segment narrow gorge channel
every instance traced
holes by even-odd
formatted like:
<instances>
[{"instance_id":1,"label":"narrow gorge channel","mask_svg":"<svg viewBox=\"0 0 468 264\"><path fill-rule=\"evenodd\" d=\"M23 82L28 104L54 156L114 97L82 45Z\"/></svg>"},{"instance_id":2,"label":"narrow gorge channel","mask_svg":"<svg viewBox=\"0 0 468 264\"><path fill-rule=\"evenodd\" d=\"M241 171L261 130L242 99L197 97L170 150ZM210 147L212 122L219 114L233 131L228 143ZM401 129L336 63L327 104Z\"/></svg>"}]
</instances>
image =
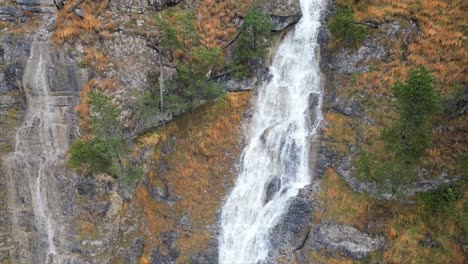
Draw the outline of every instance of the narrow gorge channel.
<instances>
[{"instance_id":1,"label":"narrow gorge channel","mask_svg":"<svg viewBox=\"0 0 468 264\"><path fill-rule=\"evenodd\" d=\"M271 254L270 238L271 232L285 214L292 199L299 193L300 189L310 184L312 175L310 167L311 159L310 148L317 135L323 117L321 112L322 96L319 62L319 45L317 41L321 16L325 3L321 0L301 0L302 18L295 27L284 39L276 52L270 71L271 80L259 90L254 112L247 137L248 143L241 156L241 168L233 190L228 197L222 210L221 223L221 234L219 240L219 263L259 263L267 260Z\"/></svg>"}]
</instances>

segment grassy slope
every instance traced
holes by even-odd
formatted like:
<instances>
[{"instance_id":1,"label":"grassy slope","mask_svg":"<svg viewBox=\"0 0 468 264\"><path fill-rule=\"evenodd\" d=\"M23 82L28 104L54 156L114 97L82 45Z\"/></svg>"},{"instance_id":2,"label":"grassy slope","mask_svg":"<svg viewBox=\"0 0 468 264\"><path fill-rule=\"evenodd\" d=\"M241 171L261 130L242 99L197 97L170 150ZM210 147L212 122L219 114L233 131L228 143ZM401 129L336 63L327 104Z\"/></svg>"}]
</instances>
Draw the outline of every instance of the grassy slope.
<instances>
[{"instance_id":1,"label":"grassy slope","mask_svg":"<svg viewBox=\"0 0 468 264\"><path fill-rule=\"evenodd\" d=\"M331 112L326 113L327 126L325 133L328 148L341 156L347 155L351 146L355 145L359 135L365 149L376 157L376 162L391 158L384 150L386 144L378 139L383 129L391 125L396 115L392 100L391 88L396 80L405 78L410 67L424 65L429 69L435 79L435 86L443 100L453 99L462 85L467 82L465 67L468 63L465 19L468 6L462 1L436 1L422 0L418 1L364 0L360 1L338 0L334 4L353 7L357 21L371 21L379 23L397 21L404 27L408 27L411 20L416 21L421 30L420 34L413 34L410 39L400 39L396 42L389 43L379 30L370 30L371 36L379 40L391 53L389 61L371 61L371 71L353 76L334 76L338 84L336 88L338 95L345 98L361 98L368 115L377 122L371 125L362 124L358 119ZM431 202L419 195L411 198L405 203L376 201L365 195L354 193L337 175L331 167L326 173L321 184L322 190L318 197L323 203L323 208L315 214L316 221L330 221L349 224L372 234L383 233L389 242L383 252L376 253L361 262L406 263L463 263L467 260L461 244L466 243L467 195L464 179L458 191L459 196L457 202L444 204L444 210L434 210ZM467 138L468 122L466 113L454 117L446 110L434 118L433 143L422 166L431 171L431 176L436 177L443 171L448 172L449 176L460 176L465 173L462 164L467 152ZM352 263L357 261L329 257L325 252L309 252L311 261L323 263ZM432 239L440 244L436 247L425 246L423 241ZM331 42L332 53L340 44Z\"/></svg>"},{"instance_id":2,"label":"grassy slope","mask_svg":"<svg viewBox=\"0 0 468 264\"><path fill-rule=\"evenodd\" d=\"M173 197L177 197L177 201L171 204L166 202L159 202L153 199L147 186L143 184L138 185L134 198L128 207L140 224L140 232L148 243L147 249L164 247L160 237L161 232L178 232L178 239L176 240L177 250L181 255L178 259L179 263L188 263L191 257L208 248L208 243L214 239L211 229L216 222L216 215L219 208L234 175L232 170L241 150L239 143L241 115L245 109L250 95L249 91L240 93L230 93L224 98L215 103L204 106L192 113L188 113L179 118L164 129L145 135L139 139L140 144L147 146L155 145L155 154L151 157L152 169L148 174L148 183L151 188L167 188ZM188 216L191 226L186 230L178 221L184 216ZM173 144L174 153L164 154L162 150L166 144ZM141 260L143 264L152 252L147 251ZM167 167L167 171L160 171L162 164ZM171 137L176 141L170 142Z\"/></svg>"},{"instance_id":3,"label":"grassy slope","mask_svg":"<svg viewBox=\"0 0 468 264\"><path fill-rule=\"evenodd\" d=\"M355 142L357 130L362 131L366 149L374 153L383 147L382 142L376 139L382 129L390 124L395 115L390 102L392 85L398 79L403 79L411 66L424 65L430 69L436 79L436 86L443 96L449 97L453 95L457 86L466 82L464 68L467 63L464 19L467 7L462 5L463 1L411 1L369 0L355 1L337 0L337 4L353 6L358 21L368 20L378 22L397 20L407 26L411 18L417 20L422 32L408 46L403 39L396 43L383 43L392 53L390 62L373 62L372 71L355 76L336 76L342 85L338 91L344 96L363 95L367 100L364 104L377 124L370 126L359 124L354 119L335 113L326 113L329 126L325 132L339 154L344 155ZM184 254L179 261L187 261L188 256L198 253L212 239L207 231L207 225L213 224L220 199L225 190L219 178L228 171L237 153L237 126L244 103L237 107L225 99L214 105L205 107L193 115L189 114L168 127L168 131L146 138L146 142L163 144L169 134L174 134L178 138L176 152L167 157L170 169L161 176L155 170L147 176L152 187L167 184L172 192L183 198L169 209L166 204L155 201L145 186L139 185L136 197L127 208L136 212L142 225L140 231L153 247L161 244L157 237L160 232L178 229L176 220L188 211L194 229L186 232L176 243L178 250ZM370 233L384 233L390 242L384 253L371 257L393 263L462 263L465 257L458 242L462 233L459 223L443 214L433 214L419 197L413 197L414 204L388 203L377 202L364 195L355 194L339 178L333 170L328 170L322 183L323 190L319 196L324 202L323 210L314 215L318 221L332 221L351 224ZM434 121L441 128L434 131L434 145L428 152L426 166L440 171L448 170L454 174L460 174L460 160L466 151L466 115L451 119L442 115ZM198 27L204 37L204 43L210 46L221 46L232 37L232 8L246 9L240 4L224 1L214 9L205 8L216 3L209 0L203 0L198 13L203 26ZM61 43L72 37L79 36L85 40L94 38L96 34L103 38L109 37L112 25L108 23L108 30L91 16L79 22L74 16L64 21L59 15L55 41ZM311 260L327 263L351 263L351 260L329 258L320 253L310 253ZM441 243L442 249L422 246L418 241L429 236ZM454 207L461 211L466 208L461 199ZM145 247L145 255L140 262L146 263L150 248ZM153 159L156 167L161 158L157 153ZM99 9L91 7L97 18ZM234 153L223 160L225 152ZM88 56L94 56L91 49ZM168 182L160 182L163 177ZM214 136L214 141L207 139Z\"/></svg>"}]
</instances>

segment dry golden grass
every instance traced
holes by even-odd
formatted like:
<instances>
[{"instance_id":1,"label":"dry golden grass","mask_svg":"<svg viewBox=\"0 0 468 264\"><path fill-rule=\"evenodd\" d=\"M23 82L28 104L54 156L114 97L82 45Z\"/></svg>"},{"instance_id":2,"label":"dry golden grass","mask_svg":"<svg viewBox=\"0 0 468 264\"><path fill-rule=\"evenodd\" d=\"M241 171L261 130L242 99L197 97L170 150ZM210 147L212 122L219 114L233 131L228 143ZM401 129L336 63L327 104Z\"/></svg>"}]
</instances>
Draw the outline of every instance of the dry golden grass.
<instances>
[{"instance_id":1,"label":"dry golden grass","mask_svg":"<svg viewBox=\"0 0 468 264\"><path fill-rule=\"evenodd\" d=\"M236 29L234 24L236 8L236 4L229 0L201 0L198 7L198 15L199 21L197 27L201 34L203 43L207 46L212 48L224 46L236 33Z\"/></svg>"},{"instance_id":2,"label":"dry golden grass","mask_svg":"<svg viewBox=\"0 0 468 264\"><path fill-rule=\"evenodd\" d=\"M397 114L391 99L393 95L392 88L397 80L404 80L412 67L424 66L429 69L434 79L434 88L445 98L449 98L456 88L467 82L466 65L468 65L467 46L467 37L463 32L466 28L466 18L468 14L468 4L464 1L422 0L405 0L401 1L387 0L363 0L358 2L351 0L337 0L336 5L353 7L356 21L371 21L379 23L398 21L402 29L410 32L404 36L401 29L396 36L396 41L389 41L389 37L384 33L385 29L369 29L370 35L387 48L390 54L388 60L367 62L372 71L351 76L338 75L334 77L338 84L335 91L345 98L357 95L362 98L364 107L368 110L367 114L375 121L374 129L381 131L392 126ZM449 118L445 113L434 119L437 128L433 132L433 145L427 153L423 166L434 171L434 178L444 171L452 175L461 175L461 159L467 152L468 143L465 136L468 129L468 123L465 115L452 118L447 122ZM330 117L327 113L327 118L330 129L326 131L330 133L332 144L329 145L341 154L348 147L350 142L349 137L354 136L354 131L343 129L343 120ZM385 145L379 138L379 133L368 133L369 126L362 126L358 128L362 131L365 148L371 153L375 153L383 161L386 157L381 150L385 149ZM417 23L419 31L412 29L411 23ZM339 130L348 135L338 135Z\"/></svg>"},{"instance_id":3,"label":"dry golden grass","mask_svg":"<svg viewBox=\"0 0 468 264\"><path fill-rule=\"evenodd\" d=\"M78 2L78 0L73 1L68 1L63 9L58 12L55 22L55 31L52 39L54 43L59 44L69 41L73 42L79 36L86 33L97 36L100 31L104 30L103 23L98 17L103 14L104 14L107 8L107 1L86 1L79 6L84 12L84 17L81 19L73 13L67 13L68 9Z\"/></svg>"},{"instance_id":4,"label":"dry golden grass","mask_svg":"<svg viewBox=\"0 0 468 264\"><path fill-rule=\"evenodd\" d=\"M361 1L357 4L350 0L339 0L336 4L352 6L355 10L355 16L357 21L372 21L379 22L399 20L403 23L412 20L416 21L421 30L420 34L413 33L414 40L407 40L400 38L398 43L389 43L388 46L393 54L398 55L406 48L406 42L413 41L407 46L407 60L399 56L394 56L394 60L388 63L381 63L377 66L381 72L385 72L382 79L371 76L363 76L362 83L374 81L384 94L389 94L384 90L389 88L396 80L405 78L410 67L423 65L430 69L436 81L437 87L441 93L446 94L453 88L454 84L466 82L468 77L464 73L468 60L466 45L467 38L462 32L466 22L468 4L461 0L448 2L441 0L407 0L399 1L389 0Z\"/></svg>"},{"instance_id":5,"label":"dry golden grass","mask_svg":"<svg viewBox=\"0 0 468 264\"><path fill-rule=\"evenodd\" d=\"M444 213L434 214L419 197L414 197L410 203L376 201L365 195L353 192L334 170L328 168L321 183L322 189L317 198L321 201L322 205L319 211L314 212L315 223L324 222L331 222L349 224L372 235L377 234L385 235L387 242L382 254L371 254L371 259L379 260L385 263L441 263L453 263L457 264L465 263L466 257L459 241L464 236L460 221ZM307 252L309 260L313 263L345 263L350 260L333 258L326 252L312 252ZM464 197L457 202L455 207L459 212L463 212L466 205L467 191L465 191ZM441 248L425 246L421 242L429 237L441 244Z\"/></svg>"},{"instance_id":6,"label":"dry golden grass","mask_svg":"<svg viewBox=\"0 0 468 264\"><path fill-rule=\"evenodd\" d=\"M145 147L155 146L158 145L161 140L161 137L159 133L157 132L152 132L143 135L137 138L136 142L137 142L138 147L142 148Z\"/></svg>"},{"instance_id":7,"label":"dry golden grass","mask_svg":"<svg viewBox=\"0 0 468 264\"><path fill-rule=\"evenodd\" d=\"M461 232L460 228L453 219L444 215L433 215L427 216L429 213L421 202L417 200L414 206L403 205L396 203L391 204L393 213L393 217L388 220L386 233L387 237L390 242L388 249L384 251L384 259L385 263L451 263L458 264L465 263L466 257L460 244L457 239ZM420 243L429 236L441 244L441 248L436 248L428 246L424 246ZM429 220L437 224L436 226L427 224ZM460 201L457 206L461 206L464 201ZM426 219L429 216L431 220ZM426 214L426 218L422 217Z\"/></svg>"},{"instance_id":8,"label":"dry golden grass","mask_svg":"<svg viewBox=\"0 0 468 264\"><path fill-rule=\"evenodd\" d=\"M6 32L10 34L17 35L22 35L35 33L40 26L42 22L41 18L38 16L29 15L27 23L14 23L10 22L0 21L0 31L7 30Z\"/></svg>"},{"instance_id":9,"label":"dry golden grass","mask_svg":"<svg viewBox=\"0 0 468 264\"><path fill-rule=\"evenodd\" d=\"M85 55L81 63L84 66L88 66L92 69L98 72L103 72L109 69L110 68L109 64L110 60L103 52L96 50L92 48L86 48L84 53Z\"/></svg>"},{"instance_id":10,"label":"dry golden grass","mask_svg":"<svg viewBox=\"0 0 468 264\"><path fill-rule=\"evenodd\" d=\"M307 257L310 262L310 263L329 264L351 264L356 263L358 262L351 260L353 259L339 258L334 258L328 255L331 255L326 252L327 251L321 251L317 252L313 251L309 251L311 252L308 252Z\"/></svg>"},{"instance_id":11,"label":"dry golden grass","mask_svg":"<svg viewBox=\"0 0 468 264\"><path fill-rule=\"evenodd\" d=\"M170 206L166 203L157 202L151 196L147 187L140 184L130 207L136 210L140 222L144 223L140 230L150 243L152 247L161 245L158 237L161 232L167 232L177 230L181 235L176 242L177 248L181 255L178 261L183 264L190 261L189 256L195 255L206 247L213 238L207 228L216 221L216 213L226 192L224 183L232 181L231 169L240 152L239 144L241 115L245 108L250 95L249 91L243 93L228 93L225 97L214 103L203 106L192 113L188 113L167 125L166 129L150 133L141 137L136 141L141 141L141 146L156 145L155 152L151 162L155 166L147 173L148 185L152 188L159 188L168 189L173 196L180 198ZM190 218L191 226L190 230L186 230L175 222L185 215ZM174 152L163 154L166 145L174 144ZM168 171L159 171L164 164Z\"/></svg>"},{"instance_id":12,"label":"dry golden grass","mask_svg":"<svg viewBox=\"0 0 468 264\"><path fill-rule=\"evenodd\" d=\"M138 211L142 211L142 219L140 219L140 230L143 234L147 235L146 238L151 244L156 245L158 244L158 237L161 231L166 230L170 230L174 224L174 220L170 217L171 211L165 203L159 202L154 200L146 187L139 185L131 202L131 207Z\"/></svg>"},{"instance_id":13,"label":"dry golden grass","mask_svg":"<svg viewBox=\"0 0 468 264\"><path fill-rule=\"evenodd\" d=\"M356 141L357 137L356 130L357 129L355 120L352 118L341 114L329 112L325 114L325 117L327 126L324 129L325 138L327 142L327 146L338 154L340 155L344 155L349 152L350 147L354 145Z\"/></svg>"},{"instance_id":14,"label":"dry golden grass","mask_svg":"<svg viewBox=\"0 0 468 264\"><path fill-rule=\"evenodd\" d=\"M355 225L357 228L364 229L367 221L367 210L373 203L371 199L365 195L354 193L340 177L336 173L333 169L328 169L326 172L321 184L323 189L319 194L319 198L323 201L323 207L321 211L316 211L314 216L317 221L332 222Z\"/></svg>"}]
</instances>

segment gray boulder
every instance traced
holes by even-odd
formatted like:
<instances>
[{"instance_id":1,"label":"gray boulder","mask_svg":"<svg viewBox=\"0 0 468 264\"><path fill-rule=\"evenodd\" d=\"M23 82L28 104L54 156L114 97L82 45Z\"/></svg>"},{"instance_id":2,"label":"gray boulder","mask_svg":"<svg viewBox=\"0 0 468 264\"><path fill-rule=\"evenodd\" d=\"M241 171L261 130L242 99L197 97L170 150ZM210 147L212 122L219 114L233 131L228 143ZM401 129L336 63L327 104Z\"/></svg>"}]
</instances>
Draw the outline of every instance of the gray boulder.
<instances>
[{"instance_id":1,"label":"gray boulder","mask_svg":"<svg viewBox=\"0 0 468 264\"><path fill-rule=\"evenodd\" d=\"M302 13L299 0L286 0L288 1L280 0L272 0L268 1L265 1L263 5L263 9L271 16L273 24L273 28L275 31L279 31L283 30L287 27L296 23L301 17Z\"/></svg>"},{"instance_id":2,"label":"gray boulder","mask_svg":"<svg viewBox=\"0 0 468 264\"><path fill-rule=\"evenodd\" d=\"M385 243L383 236L377 236L373 238L367 234L349 225L345 225L332 223L323 223L315 226L311 233L306 244L314 250L321 250L323 249L339 251L343 256L358 259L362 259L372 252L381 249Z\"/></svg>"},{"instance_id":3,"label":"gray boulder","mask_svg":"<svg viewBox=\"0 0 468 264\"><path fill-rule=\"evenodd\" d=\"M35 13L52 13L56 12L56 7L54 4L53 0L16 0L16 1L22 11L23 10Z\"/></svg>"}]
</instances>

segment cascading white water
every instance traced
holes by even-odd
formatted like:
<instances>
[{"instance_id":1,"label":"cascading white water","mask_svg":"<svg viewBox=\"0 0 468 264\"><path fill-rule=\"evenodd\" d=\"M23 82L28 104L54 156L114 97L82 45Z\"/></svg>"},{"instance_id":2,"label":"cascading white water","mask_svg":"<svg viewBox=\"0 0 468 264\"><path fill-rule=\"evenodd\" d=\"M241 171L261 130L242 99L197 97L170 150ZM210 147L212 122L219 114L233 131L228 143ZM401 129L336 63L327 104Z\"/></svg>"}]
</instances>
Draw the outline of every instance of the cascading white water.
<instances>
[{"instance_id":1,"label":"cascading white water","mask_svg":"<svg viewBox=\"0 0 468 264\"><path fill-rule=\"evenodd\" d=\"M22 125L17 129L15 151L4 159L5 170L9 178L11 193L10 204L13 222L13 233L18 236L13 238L20 242L19 251L21 263L57 263L58 259L55 243L56 233L56 224L53 217L52 207L60 203L54 193L57 175L64 175L64 159L68 145L70 130L65 119L63 108L64 97L51 95L48 73L51 67L50 60L49 28L52 20L46 16L45 22L35 37L31 47L31 53L23 77L23 88L26 98L28 107ZM25 230L18 222L18 215L27 213L29 204L31 203L34 219L30 222L34 223L34 234L30 238L30 231ZM27 198L27 201L18 201L18 196ZM20 185L20 180L28 182L27 186Z\"/></svg>"},{"instance_id":2,"label":"cascading white water","mask_svg":"<svg viewBox=\"0 0 468 264\"><path fill-rule=\"evenodd\" d=\"M309 171L309 142L316 134L323 117L321 111L322 99L317 38L320 26L320 18L324 5L323 0L300 0L303 16L292 32L287 35L276 52L270 71L272 78L266 85L260 88L255 110L250 127L249 141L243 152L241 159L241 170L235 183L235 187L230 194L222 210L221 221L221 235L219 241L219 264L235 263L257 263L267 259L270 249L269 235L285 213L292 198L296 196L300 189L311 183L311 175ZM310 100L315 98L314 121L309 120Z\"/></svg>"}]
</instances>

